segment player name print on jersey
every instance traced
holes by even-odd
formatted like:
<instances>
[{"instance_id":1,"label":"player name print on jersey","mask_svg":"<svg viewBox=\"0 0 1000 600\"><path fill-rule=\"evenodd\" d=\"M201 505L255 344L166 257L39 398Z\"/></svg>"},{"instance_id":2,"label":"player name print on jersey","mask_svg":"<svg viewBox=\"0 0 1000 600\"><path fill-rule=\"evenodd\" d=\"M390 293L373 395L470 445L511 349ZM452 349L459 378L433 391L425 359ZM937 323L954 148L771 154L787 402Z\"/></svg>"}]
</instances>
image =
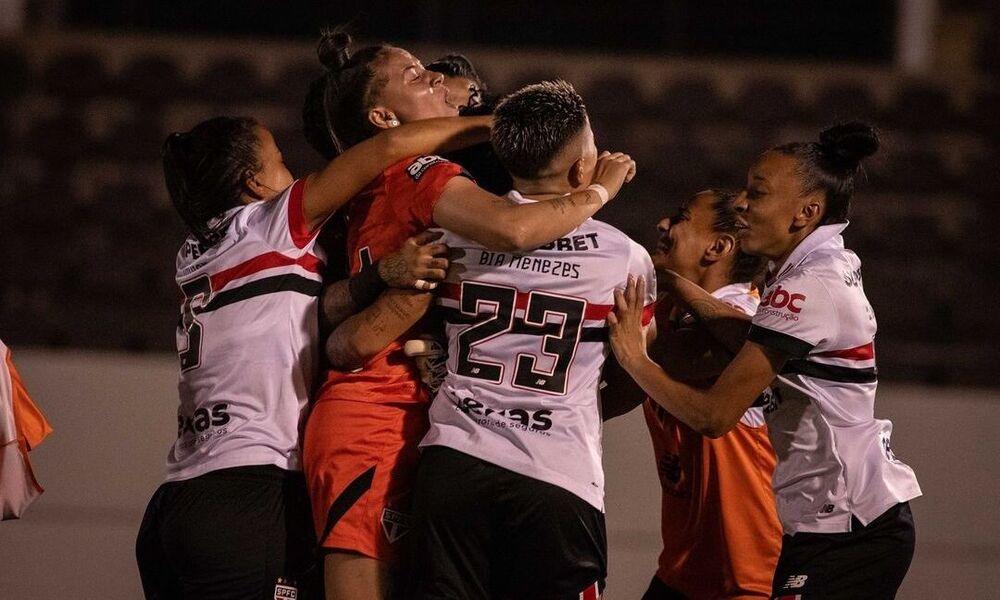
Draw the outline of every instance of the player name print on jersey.
<instances>
[{"instance_id":1,"label":"player name print on jersey","mask_svg":"<svg viewBox=\"0 0 1000 600\"><path fill-rule=\"evenodd\" d=\"M455 269L450 279L441 284L438 302L448 338L448 372L431 406L431 428L422 445L444 445L516 472L565 488L602 511L604 477L601 465L601 423L598 389L601 368L609 350L606 318L613 305L613 290L624 287L629 274L645 277L649 284L646 302L648 323L655 298L655 276L648 253L617 229L591 218L571 233L530 253L491 252L471 241L446 231L441 241L453 249ZM510 196L514 202L530 202L514 192Z\"/></svg>"}]
</instances>

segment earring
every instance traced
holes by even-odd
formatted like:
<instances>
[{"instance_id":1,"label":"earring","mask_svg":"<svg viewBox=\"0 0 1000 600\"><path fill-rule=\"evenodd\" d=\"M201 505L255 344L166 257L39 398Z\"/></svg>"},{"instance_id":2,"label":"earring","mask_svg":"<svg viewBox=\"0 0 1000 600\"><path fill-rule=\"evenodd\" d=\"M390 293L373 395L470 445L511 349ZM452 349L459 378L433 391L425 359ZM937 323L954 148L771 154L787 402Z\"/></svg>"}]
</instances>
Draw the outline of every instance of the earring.
<instances>
[{"instance_id":1,"label":"earring","mask_svg":"<svg viewBox=\"0 0 1000 600\"><path fill-rule=\"evenodd\" d=\"M396 119L392 119L388 122L391 127L395 127L399 125L400 124L398 120Z\"/></svg>"}]
</instances>

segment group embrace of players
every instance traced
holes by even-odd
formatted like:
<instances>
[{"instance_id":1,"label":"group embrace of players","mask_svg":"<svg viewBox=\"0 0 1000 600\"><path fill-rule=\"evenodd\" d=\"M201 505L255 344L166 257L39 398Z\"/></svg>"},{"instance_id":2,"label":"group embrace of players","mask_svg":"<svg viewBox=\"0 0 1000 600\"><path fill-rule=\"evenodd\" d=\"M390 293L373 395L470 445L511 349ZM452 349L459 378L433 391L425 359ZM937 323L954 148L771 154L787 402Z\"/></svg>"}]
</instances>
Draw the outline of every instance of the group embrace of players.
<instances>
[{"instance_id":1,"label":"group embrace of players","mask_svg":"<svg viewBox=\"0 0 1000 600\"><path fill-rule=\"evenodd\" d=\"M310 88L302 114L306 139L329 162L321 171L296 179L289 173L269 132L250 118L217 117L168 138L164 148L164 172L171 199L191 232L177 256L177 281L184 297L177 332L181 367L177 438L168 456L166 481L151 498L137 539L137 558L146 598L507 599L600 598L607 570L601 422L643 404L662 486L663 552L645 598L893 598L910 563L915 539L908 501L921 493L911 470L891 454L889 421L875 419L874 315L863 293L859 260L842 242L859 162L879 147L873 128L856 122L831 127L816 142L787 144L765 151L749 169L746 190L700 192L657 225L663 234L653 256L623 233L592 218L636 174L628 154L598 151L583 100L567 82L541 82L491 102L469 61L452 55L425 67L403 48L381 44L352 50L350 36L325 32L318 47L325 71Z\"/></svg>"}]
</instances>

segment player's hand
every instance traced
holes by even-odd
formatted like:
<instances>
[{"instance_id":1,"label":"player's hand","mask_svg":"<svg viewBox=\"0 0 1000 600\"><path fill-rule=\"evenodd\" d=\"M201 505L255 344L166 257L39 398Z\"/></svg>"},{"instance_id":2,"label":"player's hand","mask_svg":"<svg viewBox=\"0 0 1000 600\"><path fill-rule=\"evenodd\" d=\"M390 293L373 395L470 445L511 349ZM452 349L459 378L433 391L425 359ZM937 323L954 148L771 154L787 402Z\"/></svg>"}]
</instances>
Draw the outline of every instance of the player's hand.
<instances>
[{"instance_id":1,"label":"player's hand","mask_svg":"<svg viewBox=\"0 0 1000 600\"><path fill-rule=\"evenodd\" d=\"M449 264L447 257L448 248L445 244L438 242L444 232L425 231L415 236L408 238L396 252L380 260L378 264L380 276L390 287L428 291L437 287L437 282L445 278Z\"/></svg>"},{"instance_id":2,"label":"player's hand","mask_svg":"<svg viewBox=\"0 0 1000 600\"><path fill-rule=\"evenodd\" d=\"M647 328L642 325L642 317L644 308L645 288L645 282L642 277L634 278L631 274L624 290L616 289L614 293L615 305L614 311L608 314L608 320L610 331L610 340L613 351L619 363L627 370L641 360L646 359L646 332Z\"/></svg>"},{"instance_id":3,"label":"player's hand","mask_svg":"<svg viewBox=\"0 0 1000 600\"><path fill-rule=\"evenodd\" d=\"M636 163L627 153L603 151L598 157L592 182L604 186L607 190L610 198L614 198L624 184L632 180L636 172Z\"/></svg>"}]
</instances>

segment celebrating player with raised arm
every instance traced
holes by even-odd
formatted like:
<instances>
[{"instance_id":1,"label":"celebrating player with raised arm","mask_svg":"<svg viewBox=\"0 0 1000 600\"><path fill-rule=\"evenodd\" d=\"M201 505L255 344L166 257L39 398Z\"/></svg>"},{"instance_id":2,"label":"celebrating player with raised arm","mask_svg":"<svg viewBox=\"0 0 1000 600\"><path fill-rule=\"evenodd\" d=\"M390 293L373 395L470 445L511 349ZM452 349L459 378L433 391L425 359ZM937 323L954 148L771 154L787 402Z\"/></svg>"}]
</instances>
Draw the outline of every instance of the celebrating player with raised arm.
<instances>
[{"instance_id":1,"label":"celebrating player with raised arm","mask_svg":"<svg viewBox=\"0 0 1000 600\"><path fill-rule=\"evenodd\" d=\"M339 156L320 171L294 181L270 133L251 119L219 117L200 124L189 132L171 134L164 146L164 172L170 197L191 233L177 255L177 282L184 297L177 332L180 371L177 437L168 455L166 481L151 498L138 536L136 552L144 590L148 598L270 597L297 592L299 598L315 598L318 579L313 565L314 543L299 453L300 436L318 364L317 308L323 255L314 244L323 221L390 164L414 153L452 149L485 139L490 119L441 119L415 124L376 136ZM406 284L412 277L404 273L399 280Z\"/></svg>"},{"instance_id":2,"label":"celebrating player with raised arm","mask_svg":"<svg viewBox=\"0 0 1000 600\"><path fill-rule=\"evenodd\" d=\"M344 321L327 340L327 354L334 367L317 395L306 429L304 459L317 534L323 550L327 598L368 600L385 597L400 540L409 527L409 497L419 441L427 429L427 394L414 367L403 353L403 342L430 305L432 296L404 290L388 290L370 307ZM591 156L587 167L597 172L592 183L545 204L519 204L481 190L457 165L439 157L417 155L388 167L346 207L347 230L346 244L351 273L357 273L414 234L436 224L501 252L531 249L565 235L597 211L631 177L633 162L621 154L602 158ZM329 156L359 144L379 131L413 121L458 113L442 84L443 76L426 70L406 49L385 45L370 46L351 51L349 35L329 31L320 42L320 57L328 71L312 86L304 113L307 137L317 150Z\"/></svg>"},{"instance_id":3,"label":"celebrating player with raised arm","mask_svg":"<svg viewBox=\"0 0 1000 600\"><path fill-rule=\"evenodd\" d=\"M648 253L615 228L591 219L554 241L530 252L499 252L451 231L442 238L452 250L453 268L440 293L448 340L448 373L434 399L416 486L413 566L407 594L414 598L530 598L597 597L606 575L606 547L600 413L598 390L601 367L609 351L604 320L611 305L613 289L624 284L627 274L655 278ZM514 177L515 189L508 197L521 204L543 206L591 184L597 151L583 100L566 82L548 82L526 87L503 100L496 110L493 140L498 156ZM647 298L651 316L653 297Z\"/></svg>"},{"instance_id":4,"label":"celebrating player with raised arm","mask_svg":"<svg viewBox=\"0 0 1000 600\"><path fill-rule=\"evenodd\" d=\"M661 488L661 513L662 547L657 572L642 600L667 600L679 597L701 600L770 598L771 582L780 547L781 529L775 510L771 479L775 461L768 437L761 403L767 395L743 414L734 429L715 440L699 434L655 403L613 362L605 372L607 386L602 393L606 419L642 403L652 442ZM707 295L731 306L748 324L761 300L752 282L762 267L762 259L742 253L737 238L739 227L734 194L707 189L683 203L672 217L661 220L657 228L663 233L652 257L659 280L676 272L699 285ZM685 306L666 293L658 298L655 335L649 335L650 356L672 376L699 387L709 387L733 355L708 332Z\"/></svg>"},{"instance_id":5,"label":"celebrating player with raised arm","mask_svg":"<svg viewBox=\"0 0 1000 600\"><path fill-rule=\"evenodd\" d=\"M859 257L844 247L842 237L861 160L878 150L878 139L871 126L850 122L823 131L818 142L784 144L765 152L749 170L746 188L737 201L744 230L740 238L743 250L771 261L762 300L741 350L708 391L678 382L647 357L641 320L644 284L634 283L616 297L617 311L610 316L613 349L621 364L656 402L689 427L714 438L732 429L765 387L772 384L773 394L764 411L777 461L773 479L779 517L785 533L773 583L772 596L810 598L893 598L910 564L914 547L914 526L908 502L922 493L912 470L894 456L890 444L892 423L873 417L877 377L874 352L875 316L863 292Z\"/></svg>"}]
</instances>

